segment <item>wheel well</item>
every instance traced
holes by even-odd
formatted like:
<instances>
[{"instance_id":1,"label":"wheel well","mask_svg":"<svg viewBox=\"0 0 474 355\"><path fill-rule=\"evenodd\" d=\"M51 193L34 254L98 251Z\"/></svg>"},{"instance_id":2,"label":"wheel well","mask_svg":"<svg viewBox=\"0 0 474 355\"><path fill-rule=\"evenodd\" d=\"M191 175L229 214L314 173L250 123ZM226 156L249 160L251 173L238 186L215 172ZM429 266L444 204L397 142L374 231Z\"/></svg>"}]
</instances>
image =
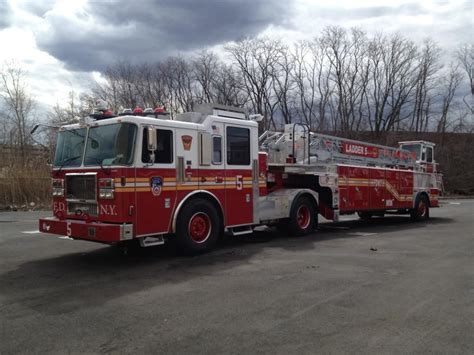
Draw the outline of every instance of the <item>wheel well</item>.
<instances>
[{"instance_id":1,"label":"wheel well","mask_svg":"<svg viewBox=\"0 0 474 355\"><path fill-rule=\"evenodd\" d=\"M431 203L428 193L425 191L420 192L417 196L418 199L419 195L421 198L421 196L425 196L428 202L428 207L431 207Z\"/></svg>"},{"instance_id":2,"label":"wheel well","mask_svg":"<svg viewBox=\"0 0 474 355\"><path fill-rule=\"evenodd\" d=\"M183 206L194 200L199 198L204 199L210 202L215 208L219 216L221 222L221 226L224 227L224 217L222 207L216 197L208 192L198 191L190 195L188 195L178 206L173 218L172 232L176 232L176 222L180 212L181 212Z\"/></svg>"},{"instance_id":3,"label":"wheel well","mask_svg":"<svg viewBox=\"0 0 474 355\"><path fill-rule=\"evenodd\" d=\"M319 208L318 203L315 197L311 194L307 192L302 192L298 194L297 194L293 200L292 205L290 211L293 210L294 206L294 205L298 199L302 197L306 197L310 199L313 203L316 208L317 213L319 212L318 210Z\"/></svg>"},{"instance_id":4,"label":"wheel well","mask_svg":"<svg viewBox=\"0 0 474 355\"><path fill-rule=\"evenodd\" d=\"M321 203L330 208L332 205L332 198L333 200L332 190L328 187L321 187L318 189L318 193L319 199L321 202Z\"/></svg>"}]
</instances>

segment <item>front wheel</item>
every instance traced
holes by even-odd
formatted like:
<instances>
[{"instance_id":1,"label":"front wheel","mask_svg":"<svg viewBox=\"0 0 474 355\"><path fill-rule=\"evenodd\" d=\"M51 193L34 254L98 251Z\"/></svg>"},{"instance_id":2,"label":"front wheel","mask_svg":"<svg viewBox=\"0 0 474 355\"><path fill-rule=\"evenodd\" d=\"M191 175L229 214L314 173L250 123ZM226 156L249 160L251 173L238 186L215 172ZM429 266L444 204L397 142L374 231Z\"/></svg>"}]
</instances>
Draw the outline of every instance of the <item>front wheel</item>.
<instances>
[{"instance_id":1,"label":"front wheel","mask_svg":"<svg viewBox=\"0 0 474 355\"><path fill-rule=\"evenodd\" d=\"M427 220L429 217L429 203L428 198L424 195L419 195L416 199L415 204L415 208L411 210L410 215L413 221L418 221Z\"/></svg>"},{"instance_id":2,"label":"front wheel","mask_svg":"<svg viewBox=\"0 0 474 355\"><path fill-rule=\"evenodd\" d=\"M177 220L176 233L176 241L180 250L187 254L196 254L208 251L214 246L219 236L221 225L219 215L214 206L208 200L202 199L194 199L186 204L180 212Z\"/></svg>"},{"instance_id":3,"label":"front wheel","mask_svg":"<svg viewBox=\"0 0 474 355\"><path fill-rule=\"evenodd\" d=\"M307 197L303 196L298 198L294 204L291 211L290 215L289 224L289 232L293 235L299 236L307 234L311 232L316 228L317 224L317 210L315 205L311 199Z\"/></svg>"},{"instance_id":4,"label":"front wheel","mask_svg":"<svg viewBox=\"0 0 474 355\"><path fill-rule=\"evenodd\" d=\"M368 221L372 218L373 214L374 213L366 211L357 212L357 213L360 219L364 221Z\"/></svg>"}]
</instances>

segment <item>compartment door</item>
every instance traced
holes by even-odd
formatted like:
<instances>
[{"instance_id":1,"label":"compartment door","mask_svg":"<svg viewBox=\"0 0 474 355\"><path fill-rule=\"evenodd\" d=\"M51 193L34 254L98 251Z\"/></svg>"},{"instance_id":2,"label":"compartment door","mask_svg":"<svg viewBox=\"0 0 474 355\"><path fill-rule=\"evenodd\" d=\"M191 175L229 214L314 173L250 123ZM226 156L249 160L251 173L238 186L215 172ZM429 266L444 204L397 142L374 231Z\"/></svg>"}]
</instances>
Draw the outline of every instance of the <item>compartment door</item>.
<instances>
[{"instance_id":1,"label":"compartment door","mask_svg":"<svg viewBox=\"0 0 474 355\"><path fill-rule=\"evenodd\" d=\"M409 208L413 207L413 195L414 175L413 171L400 171L399 184L400 188L399 189L400 199L399 206L403 208Z\"/></svg>"},{"instance_id":2,"label":"compartment door","mask_svg":"<svg viewBox=\"0 0 474 355\"><path fill-rule=\"evenodd\" d=\"M370 201L370 209L385 209L385 169L369 169Z\"/></svg>"},{"instance_id":3,"label":"compartment door","mask_svg":"<svg viewBox=\"0 0 474 355\"><path fill-rule=\"evenodd\" d=\"M348 190L349 197L353 200L353 206L355 210L367 210L369 207L369 169L362 167L351 167L349 173L350 175L351 185Z\"/></svg>"},{"instance_id":4,"label":"compartment door","mask_svg":"<svg viewBox=\"0 0 474 355\"><path fill-rule=\"evenodd\" d=\"M398 208L400 201L400 187L399 180L400 172L393 170L385 170L385 206L387 209Z\"/></svg>"},{"instance_id":5,"label":"compartment door","mask_svg":"<svg viewBox=\"0 0 474 355\"><path fill-rule=\"evenodd\" d=\"M350 167L344 166L337 166L339 186L340 208L341 211L347 211L351 210L351 201L349 196L350 180Z\"/></svg>"}]
</instances>

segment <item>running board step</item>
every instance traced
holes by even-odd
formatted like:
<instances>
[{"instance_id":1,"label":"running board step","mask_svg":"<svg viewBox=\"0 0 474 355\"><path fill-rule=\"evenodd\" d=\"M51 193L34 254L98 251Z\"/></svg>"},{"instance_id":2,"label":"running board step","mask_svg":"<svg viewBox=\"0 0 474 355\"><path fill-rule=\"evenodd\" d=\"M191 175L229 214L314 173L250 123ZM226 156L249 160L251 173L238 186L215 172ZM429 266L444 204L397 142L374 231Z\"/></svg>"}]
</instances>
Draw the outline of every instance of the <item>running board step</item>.
<instances>
[{"instance_id":1,"label":"running board step","mask_svg":"<svg viewBox=\"0 0 474 355\"><path fill-rule=\"evenodd\" d=\"M147 247L159 245L163 245L165 242L163 236L157 236L153 237L144 237L139 239L140 246L143 247Z\"/></svg>"},{"instance_id":2,"label":"running board step","mask_svg":"<svg viewBox=\"0 0 474 355\"><path fill-rule=\"evenodd\" d=\"M235 236L254 233L253 232L253 228L250 226L245 226L241 227L237 227L231 228L228 229L230 233L234 236Z\"/></svg>"}]
</instances>

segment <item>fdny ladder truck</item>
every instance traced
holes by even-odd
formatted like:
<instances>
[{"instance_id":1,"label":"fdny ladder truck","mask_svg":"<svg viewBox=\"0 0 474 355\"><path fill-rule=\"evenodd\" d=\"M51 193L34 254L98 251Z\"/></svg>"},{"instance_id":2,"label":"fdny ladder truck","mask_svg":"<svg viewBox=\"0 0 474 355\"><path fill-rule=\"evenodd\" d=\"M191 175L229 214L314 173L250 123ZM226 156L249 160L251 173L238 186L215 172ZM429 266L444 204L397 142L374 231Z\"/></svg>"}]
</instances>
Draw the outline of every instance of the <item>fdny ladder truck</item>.
<instances>
[{"instance_id":1,"label":"fdny ladder truck","mask_svg":"<svg viewBox=\"0 0 474 355\"><path fill-rule=\"evenodd\" d=\"M252 233L254 227L260 225L275 225L286 229L293 235L308 234L316 228L319 214L329 220L338 221L341 215L357 213L364 219L389 213L409 214L413 220L428 219L430 208L437 207L442 181L434 157L434 143L422 141L400 142L398 149L311 132L308 126L301 124L286 125L283 132L266 132L258 137L258 115L249 115L241 108L207 104L199 107L193 112L182 113L172 120L162 110L129 110L115 117L110 111L103 110L78 124L66 125L59 129L52 175L53 216L39 219L39 231L71 237L75 239L122 245L137 243L143 247L162 244L172 238L183 251L193 254L209 250L224 231L236 235Z\"/></svg>"}]
</instances>

